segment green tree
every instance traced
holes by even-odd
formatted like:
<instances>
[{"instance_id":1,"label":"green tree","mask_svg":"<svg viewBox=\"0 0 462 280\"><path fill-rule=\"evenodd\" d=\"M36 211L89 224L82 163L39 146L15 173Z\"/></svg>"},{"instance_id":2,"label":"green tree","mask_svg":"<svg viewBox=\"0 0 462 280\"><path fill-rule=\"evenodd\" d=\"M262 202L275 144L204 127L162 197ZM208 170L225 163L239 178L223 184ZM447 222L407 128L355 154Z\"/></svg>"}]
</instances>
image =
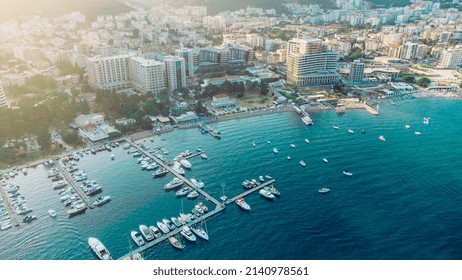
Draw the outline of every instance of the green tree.
<instances>
[{"instance_id":1,"label":"green tree","mask_svg":"<svg viewBox=\"0 0 462 280\"><path fill-rule=\"evenodd\" d=\"M431 82L429 78L423 77L424 78L419 78L421 79L417 80L416 84L422 87L427 88L428 86Z\"/></svg>"},{"instance_id":2,"label":"green tree","mask_svg":"<svg viewBox=\"0 0 462 280\"><path fill-rule=\"evenodd\" d=\"M37 130L36 134L37 136L37 141L39 145L40 145L42 150L47 151L49 151L51 147L51 136L47 128L41 127L40 126Z\"/></svg>"},{"instance_id":3,"label":"green tree","mask_svg":"<svg viewBox=\"0 0 462 280\"><path fill-rule=\"evenodd\" d=\"M401 80L408 83L415 83L415 81L416 81L414 76L409 74L404 74L401 76Z\"/></svg>"}]
</instances>

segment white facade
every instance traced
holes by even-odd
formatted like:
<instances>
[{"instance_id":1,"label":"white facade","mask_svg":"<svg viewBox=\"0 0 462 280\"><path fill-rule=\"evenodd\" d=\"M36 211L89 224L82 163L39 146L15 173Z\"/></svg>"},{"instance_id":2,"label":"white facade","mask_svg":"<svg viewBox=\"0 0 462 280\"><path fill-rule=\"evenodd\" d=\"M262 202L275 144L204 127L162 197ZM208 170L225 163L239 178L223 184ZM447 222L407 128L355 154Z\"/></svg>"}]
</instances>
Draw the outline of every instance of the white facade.
<instances>
[{"instance_id":1,"label":"white facade","mask_svg":"<svg viewBox=\"0 0 462 280\"><path fill-rule=\"evenodd\" d=\"M326 46L318 39L294 39L288 42L292 44L291 51L287 59L288 64L287 73L287 79L288 83L300 86L335 84L340 81L340 76L337 72L338 64L338 54L332 51L328 51Z\"/></svg>"},{"instance_id":2,"label":"white facade","mask_svg":"<svg viewBox=\"0 0 462 280\"><path fill-rule=\"evenodd\" d=\"M440 62L438 66L442 68L458 68L462 63L462 46L459 45L459 46L445 50L442 53Z\"/></svg>"},{"instance_id":3,"label":"white facade","mask_svg":"<svg viewBox=\"0 0 462 280\"><path fill-rule=\"evenodd\" d=\"M3 83L4 82L0 81L0 107L3 107L8 105L6 99L5 91L4 90Z\"/></svg>"},{"instance_id":4,"label":"white facade","mask_svg":"<svg viewBox=\"0 0 462 280\"><path fill-rule=\"evenodd\" d=\"M129 61L129 75L131 84L134 89L138 92L144 94L148 93L157 94L162 90L166 88L165 75L165 63L153 60L150 60L139 57L132 57Z\"/></svg>"},{"instance_id":5,"label":"white facade","mask_svg":"<svg viewBox=\"0 0 462 280\"><path fill-rule=\"evenodd\" d=\"M104 57L98 56L91 58L87 59L87 69L89 76L89 83L92 87L104 90L117 90L126 88L130 86L129 77L129 55L120 55L118 56L114 56Z\"/></svg>"},{"instance_id":6,"label":"white facade","mask_svg":"<svg viewBox=\"0 0 462 280\"><path fill-rule=\"evenodd\" d=\"M166 73L166 84L168 89L172 91L186 87L186 77L185 60L183 57L171 56L167 56L164 58Z\"/></svg>"},{"instance_id":7,"label":"white facade","mask_svg":"<svg viewBox=\"0 0 462 280\"><path fill-rule=\"evenodd\" d=\"M349 76L350 80L354 83L362 82L364 75L365 64L360 61L361 60L357 60L350 64L350 71Z\"/></svg>"}]
</instances>

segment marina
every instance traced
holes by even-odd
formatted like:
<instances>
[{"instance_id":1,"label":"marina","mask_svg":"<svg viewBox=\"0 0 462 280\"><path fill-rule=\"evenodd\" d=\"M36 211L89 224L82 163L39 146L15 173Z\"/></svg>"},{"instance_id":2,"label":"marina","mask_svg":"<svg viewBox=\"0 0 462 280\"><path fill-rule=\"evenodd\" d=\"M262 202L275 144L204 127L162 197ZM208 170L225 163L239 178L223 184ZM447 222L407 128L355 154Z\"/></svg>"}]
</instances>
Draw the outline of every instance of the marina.
<instances>
[{"instance_id":1,"label":"marina","mask_svg":"<svg viewBox=\"0 0 462 280\"><path fill-rule=\"evenodd\" d=\"M74 190L79 196L89 209L94 207L88 197L81 188L77 186L77 183L73 177L58 163L55 164L56 168L58 168L60 172L65 178L67 180Z\"/></svg>"}]
</instances>

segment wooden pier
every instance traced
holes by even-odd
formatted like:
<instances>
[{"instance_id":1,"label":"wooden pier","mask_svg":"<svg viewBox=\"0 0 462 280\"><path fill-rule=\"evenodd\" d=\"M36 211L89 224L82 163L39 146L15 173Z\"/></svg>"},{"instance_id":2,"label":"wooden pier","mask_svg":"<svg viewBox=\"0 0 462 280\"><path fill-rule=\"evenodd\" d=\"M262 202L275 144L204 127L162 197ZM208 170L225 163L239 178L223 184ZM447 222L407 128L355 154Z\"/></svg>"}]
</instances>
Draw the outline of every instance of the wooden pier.
<instances>
[{"instance_id":1,"label":"wooden pier","mask_svg":"<svg viewBox=\"0 0 462 280\"><path fill-rule=\"evenodd\" d=\"M72 187L84 202L87 206L89 208L93 208L93 206L90 201L90 200L86 194L85 194L81 188L77 186L77 182L74 179L59 163L60 162L56 162L55 165L59 170L61 173Z\"/></svg>"},{"instance_id":2,"label":"wooden pier","mask_svg":"<svg viewBox=\"0 0 462 280\"><path fill-rule=\"evenodd\" d=\"M199 152L190 154L190 155L183 157L185 159L189 159L199 156L205 152L201 151Z\"/></svg>"},{"instance_id":3,"label":"wooden pier","mask_svg":"<svg viewBox=\"0 0 462 280\"><path fill-rule=\"evenodd\" d=\"M254 187L249 189L241 194L234 197L225 201L224 204L227 205L233 202L240 197L243 197L253 193L265 187L273 184L276 180L275 179L271 179L268 181L266 181Z\"/></svg>"},{"instance_id":4,"label":"wooden pier","mask_svg":"<svg viewBox=\"0 0 462 280\"><path fill-rule=\"evenodd\" d=\"M8 198L8 196L3 187L0 187L0 191L2 198L3 196L4 205L8 212L10 217L11 223L15 228L21 224L18 222L16 213L13 209L11 205L10 201Z\"/></svg>"}]
</instances>

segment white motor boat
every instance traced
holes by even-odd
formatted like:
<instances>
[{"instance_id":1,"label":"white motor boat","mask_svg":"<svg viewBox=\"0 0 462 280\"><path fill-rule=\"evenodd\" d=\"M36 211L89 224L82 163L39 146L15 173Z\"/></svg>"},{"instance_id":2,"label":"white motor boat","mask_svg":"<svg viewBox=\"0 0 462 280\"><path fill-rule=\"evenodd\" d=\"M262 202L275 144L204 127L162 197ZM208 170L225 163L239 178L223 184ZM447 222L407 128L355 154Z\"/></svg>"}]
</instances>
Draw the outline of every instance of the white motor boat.
<instances>
[{"instance_id":1,"label":"white motor boat","mask_svg":"<svg viewBox=\"0 0 462 280\"><path fill-rule=\"evenodd\" d=\"M182 249L186 246L182 244L176 237L172 236L168 238L169 241L172 246L176 248L181 250Z\"/></svg>"},{"instance_id":2,"label":"white motor boat","mask_svg":"<svg viewBox=\"0 0 462 280\"><path fill-rule=\"evenodd\" d=\"M273 148L273 151L276 155L278 153L278 149L277 148Z\"/></svg>"},{"instance_id":3,"label":"white motor boat","mask_svg":"<svg viewBox=\"0 0 462 280\"><path fill-rule=\"evenodd\" d=\"M193 199L198 197L199 195L200 194L196 191L193 191L191 192L187 195L188 200L189 199Z\"/></svg>"},{"instance_id":4,"label":"white motor boat","mask_svg":"<svg viewBox=\"0 0 462 280\"><path fill-rule=\"evenodd\" d=\"M150 227L149 225L149 229L154 236L156 238L157 238L161 237L161 233L157 227L151 225Z\"/></svg>"},{"instance_id":5,"label":"white motor boat","mask_svg":"<svg viewBox=\"0 0 462 280\"><path fill-rule=\"evenodd\" d=\"M186 239L193 242L197 240L196 237L188 226L183 226L183 227L180 233Z\"/></svg>"},{"instance_id":6,"label":"white motor boat","mask_svg":"<svg viewBox=\"0 0 462 280\"><path fill-rule=\"evenodd\" d=\"M56 217L57 214L55 210L54 209L50 209L49 208L48 213L51 217Z\"/></svg>"},{"instance_id":7,"label":"white motor boat","mask_svg":"<svg viewBox=\"0 0 462 280\"><path fill-rule=\"evenodd\" d=\"M300 163L304 168L306 165L304 161L302 160L301 159Z\"/></svg>"},{"instance_id":8,"label":"white motor boat","mask_svg":"<svg viewBox=\"0 0 462 280\"><path fill-rule=\"evenodd\" d=\"M191 169L192 168L192 164L186 159L181 159L180 162L180 164L184 167L188 169Z\"/></svg>"},{"instance_id":9,"label":"white motor boat","mask_svg":"<svg viewBox=\"0 0 462 280\"><path fill-rule=\"evenodd\" d=\"M252 210L251 209L250 205L246 203L243 197L240 197L236 199L236 204L242 209L248 211Z\"/></svg>"},{"instance_id":10,"label":"white motor boat","mask_svg":"<svg viewBox=\"0 0 462 280\"><path fill-rule=\"evenodd\" d=\"M131 231L131 236L133 240L138 246L142 246L145 245L145 242L141 234L137 231Z\"/></svg>"},{"instance_id":11,"label":"white motor boat","mask_svg":"<svg viewBox=\"0 0 462 280\"><path fill-rule=\"evenodd\" d=\"M194 179L196 178L191 178L190 181L198 188L202 189L204 187L204 183L200 180Z\"/></svg>"},{"instance_id":12,"label":"white motor boat","mask_svg":"<svg viewBox=\"0 0 462 280\"><path fill-rule=\"evenodd\" d=\"M99 259L104 260L111 260L112 258L109 251L107 249L99 239L93 237L89 237L91 238L88 238L88 244L93 251L98 257Z\"/></svg>"},{"instance_id":13,"label":"white motor boat","mask_svg":"<svg viewBox=\"0 0 462 280\"><path fill-rule=\"evenodd\" d=\"M380 135L379 138L379 140L384 142L385 141L386 141L385 137L382 135Z\"/></svg>"},{"instance_id":14,"label":"white motor boat","mask_svg":"<svg viewBox=\"0 0 462 280\"><path fill-rule=\"evenodd\" d=\"M291 147L294 148L296 147L295 144L290 144Z\"/></svg>"},{"instance_id":15,"label":"white motor boat","mask_svg":"<svg viewBox=\"0 0 462 280\"><path fill-rule=\"evenodd\" d=\"M351 171L345 170L344 169L343 174L347 176L351 176L354 174L350 172Z\"/></svg>"},{"instance_id":16,"label":"white motor boat","mask_svg":"<svg viewBox=\"0 0 462 280\"><path fill-rule=\"evenodd\" d=\"M168 190L176 188L182 185L183 185L184 182L180 179L176 177L174 179L165 185L164 186L165 189Z\"/></svg>"},{"instance_id":17,"label":"white motor boat","mask_svg":"<svg viewBox=\"0 0 462 280\"><path fill-rule=\"evenodd\" d=\"M354 134L354 131L350 129L348 129L348 133L353 134Z\"/></svg>"},{"instance_id":18,"label":"white motor boat","mask_svg":"<svg viewBox=\"0 0 462 280\"><path fill-rule=\"evenodd\" d=\"M269 199L271 200L275 198L274 194L273 194L269 191L265 189L261 189L259 192L259 194L265 198Z\"/></svg>"},{"instance_id":19,"label":"white motor boat","mask_svg":"<svg viewBox=\"0 0 462 280\"><path fill-rule=\"evenodd\" d=\"M325 158L321 159L326 163L328 163L328 160Z\"/></svg>"},{"instance_id":20,"label":"white motor boat","mask_svg":"<svg viewBox=\"0 0 462 280\"><path fill-rule=\"evenodd\" d=\"M331 190L327 188L322 188L318 190L320 192L318 193L324 194L329 192Z\"/></svg>"},{"instance_id":21,"label":"white motor boat","mask_svg":"<svg viewBox=\"0 0 462 280\"><path fill-rule=\"evenodd\" d=\"M192 232L198 236L199 237L205 240L209 240L209 237L207 233L202 227L198 226L194 227L192 227L190 228Z\"/></svg>"},{"instance_id":22,"label":"white motor boat","mask_svg":"<svg viewBox=\"0 0 462 280\"><path fill-rule=\"evenodd\" d=\"M98 197L93 204L95 206L100 206L110 201L111 200L111 196L107 195L107 196Z\"/></svg>"},{"instance_id":23,"label":"white motor boat","mask_svg":"<svg viewBox=\"0 0 462 280\"><path fill-rule=\"evenodd\" d=\"M415 135L420 136L421 134L421 132L417 131L415 131Z\"/></svg>"},{"instance_id":24,"label":"white motor boat","mask_svg":"<svg viewBox=\"0 0 462 280\"><path fill-rule=\"evenodd\" d=\"M154 239L154 236L149 228L145 225L141 224L140 226L139 224L139 229L143 237L148 241L150 241Z\"/></svg>"},{"instance_id":25,"label":"white motor boat","mask_svg":"<svg viewBox=\"0 0 462 280\"><path fill-rule=\"evenodd\" d=\"M166 234L170 232L170 228L169 230L168 226L161 222L157 222L157 226L161 232L162 231L165 235Z\"/></svg>"},{"instance_id":26,"label":"white motor boat","mask_svg":"<svg viewBox=\"0 0 462 280\"><path fill-rule=\"evenodd\" d=\"M308 144L310 143L309 139L307 138L306 137L304 141Z\"/></svg>"}]
</instances>

